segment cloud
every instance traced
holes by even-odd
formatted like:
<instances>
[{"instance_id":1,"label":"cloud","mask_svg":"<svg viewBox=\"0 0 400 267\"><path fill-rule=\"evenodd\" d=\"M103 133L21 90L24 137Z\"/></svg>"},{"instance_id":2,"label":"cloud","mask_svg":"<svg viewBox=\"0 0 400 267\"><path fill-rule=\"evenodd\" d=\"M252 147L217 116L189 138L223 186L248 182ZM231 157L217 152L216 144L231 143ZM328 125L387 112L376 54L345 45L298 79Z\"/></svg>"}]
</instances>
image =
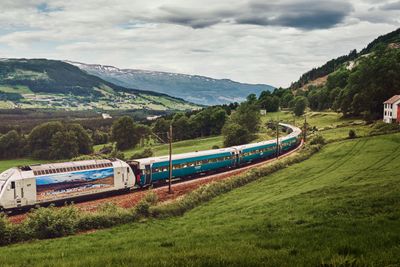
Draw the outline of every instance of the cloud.
<instances>
[{"instance_id":1,"label":"cloud","mask_svg":"<svg viewBox=\"0 0 400 267\"><path fill-rule=\"evenodd\" d=\"M385 4L381 6L380 7L381 10L393 11L394 10L400 10L400 1L396 1L398 2L390 2Z\"/></svg>"},{"instance_id":2,"label":"cloud","mask_svg":"<svg viewBox=\"0 0 400 267\"><path fill-rule=\"evenodd\" d=\"M88 0L76 1L54 0L2 0L2 11L0 15L0 57L14 57L67 59L81 62L111 65L122 68L133 68L195 74L254 83L267 83L277 86L287 86L304 72L323 63L334 57L346 54L353 48L360 49L375 38L400 26L399 11L393 8L395 1L388 1L358 0L347 1L341 0L326 1L310 0L218 0L171 0L167 1L159 0Z\"/></svg>"},{"instance_id":3,"label":"cloud","mask_svg":"<svg viewBox=\"0 0 400 267\"><path fill-rule=\"evenodd\" d=\"M236 18L235 21L240 24L250 24L268 26L279 26L290 27L308 30L317 29L323 29L333 27L344 20L354 9L352 5L343 1L338 1L322 2L306 0L307 1L284 1L280 3L274 2L270 3L262 1L255 1L251 2L249 12Z\"/></svg>"}]
</instances>

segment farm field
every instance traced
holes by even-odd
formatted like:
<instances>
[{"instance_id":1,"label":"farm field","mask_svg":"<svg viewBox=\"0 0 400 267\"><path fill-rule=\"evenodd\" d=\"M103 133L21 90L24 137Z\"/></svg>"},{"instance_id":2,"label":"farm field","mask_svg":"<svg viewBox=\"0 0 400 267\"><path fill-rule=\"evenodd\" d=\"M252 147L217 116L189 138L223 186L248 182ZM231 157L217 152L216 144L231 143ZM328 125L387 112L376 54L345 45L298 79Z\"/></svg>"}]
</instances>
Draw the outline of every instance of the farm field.
<instances>
[{"instance_id":1,"label":"farm field","mask_svg":"<svg viewBox=\"0 0 400 267\"><path fill-rule=\"evenodd\" d=\"M338 142L328 145L308 160L292 166L214 199L208 203L198 207L180 217L136 223L67 238L39 241L0 248L0 261L3 266L111 266L115 265L162 266L170 265L213 266L227 265L246 266L398 266L400 262L399 234L400 224L400 178L397 168L400 156L400 134L386 135Z\"/></svg>"}]
</instances>

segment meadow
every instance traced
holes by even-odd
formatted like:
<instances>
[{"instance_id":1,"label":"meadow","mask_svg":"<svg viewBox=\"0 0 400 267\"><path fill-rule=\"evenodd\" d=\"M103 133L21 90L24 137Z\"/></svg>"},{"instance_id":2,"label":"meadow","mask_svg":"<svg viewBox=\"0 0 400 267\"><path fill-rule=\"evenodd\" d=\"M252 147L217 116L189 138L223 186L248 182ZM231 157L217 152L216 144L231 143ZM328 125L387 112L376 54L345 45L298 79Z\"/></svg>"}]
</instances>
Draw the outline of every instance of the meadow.
<instances>
[{"instance_id":1,"label":"meadow","mask_svg":"<svg viewBox=\"0 0 400 267\"><path fill-rule=\"evenodd\" d=\"M308 160L294 165L216 198L188 212L182 216L160 220L154 219L90 233L58 239L37 241L0 248L0 261L3 266L158 266L219 266L223 265L244 266L398 266L400 262L400 238L398 232L400 228L400 187L398 170L400 154L400 133L335 142L327 145Z\"/></svg>"}]
</instances>

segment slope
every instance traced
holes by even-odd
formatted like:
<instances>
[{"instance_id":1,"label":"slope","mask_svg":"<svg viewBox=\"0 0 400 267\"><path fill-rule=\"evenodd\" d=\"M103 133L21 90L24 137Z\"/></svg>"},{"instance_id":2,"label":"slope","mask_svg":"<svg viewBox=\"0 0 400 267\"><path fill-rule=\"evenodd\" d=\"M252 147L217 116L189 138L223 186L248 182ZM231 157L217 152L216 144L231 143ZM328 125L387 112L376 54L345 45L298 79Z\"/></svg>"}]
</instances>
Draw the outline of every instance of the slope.
<instances>
[{"instance_id":1,"label":"slope","mask_svg":"<svg viewBox=\"0 0 400 267\"><path fill-rule=\"evenodd\" d=\"M400 187L398 170L400 151L400 134L384 136L365 138L331 144L307 161L294 165L242 188L237 189L187 213L182 217L132 224L94 233L54 240L40 241L0 248L0 260L4 266L20 266L28 264L32 266L112 266L116 265L161 266L171 265L210 266L231 265L244 266L397 266L400 262L399 232L400 224Z\"/></svg>"},{"instance_id":2,"label":"slope","mask_svg":"<svg viewBox=\"0 0 400 267\"><path fill-rule=\"evenodd\" d=\"M346 63L350 63L358 58L366 55L373 52L381 46L399 47L400 39L400 28L396 30L384 35L380 36L367 45L365 48L358 53L356 50L352 50L348 55L344 55L339 57L335 59L330 60L323 65L315 68L303 74L299 79L299 80L293 83L290 88L293 89L306 88L308 84L311 84L311 82L319 78L324 77L332 73Z\"/></svg>"},{"instance_id":3,"label":"slope","mask_svg":"<svg viewBox=\"0 0 400 267\"><path fill-rule=\"evenodd\" d=\"M263 91L272 91L274 87L262 84L249 84L241 83L226 79L215 79L203 76L141 70L131 69L121 69L111 66L107 66L92 64L87 64L76 62L68 62L72 64L93 75L98 76L107 81L129 88L137 88L159 92L168 94L172 96L181 98L194 103L205 105L212 105L228 103L236 101L242 101L251 93L259 94Z\"/></svg>"},{"instance_id":4,"label":"slope","mask_svg":"<svg viewBox=\"0 0 400 267\"><path fill-rule=\"evenodd\" d=\"M146 108L152 110L175 109L183 110L187 109L196 108L196 106L186 102L181 99L155 92L131 89L125 88L103 80L96 76L90 75L76 67L63 61L42 59L0 59L0 100L7 101L12 101L15 107L24 108L47 107L58 108L79 107L82 109L98 108L111 109L142 109Z\"/></svg>"}]
</instances>

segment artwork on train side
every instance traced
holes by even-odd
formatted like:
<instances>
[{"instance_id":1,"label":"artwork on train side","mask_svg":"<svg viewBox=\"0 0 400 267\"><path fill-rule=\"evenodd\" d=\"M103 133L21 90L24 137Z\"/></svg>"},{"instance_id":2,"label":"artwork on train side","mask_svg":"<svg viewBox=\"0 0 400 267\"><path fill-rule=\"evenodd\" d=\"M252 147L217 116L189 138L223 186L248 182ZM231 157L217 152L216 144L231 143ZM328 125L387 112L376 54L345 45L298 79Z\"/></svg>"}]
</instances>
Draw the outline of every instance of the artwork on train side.
<instances>
[{"instance_id":1,"label":"artwork on train side","mask_svg":"<svg viewBox=\"0 0 400 267\"><path fill-rule=\"evenodd\" d=\"M67 198L77 194L87 193L96 190L104 190L114 186L114 172L113 168L109 168L105 169L101 169L59 174L54 174L43 176L39 176L36 178L37 194L37 201L40 202L56 198L58 199Z\"/></svg>"}]
</instances>

